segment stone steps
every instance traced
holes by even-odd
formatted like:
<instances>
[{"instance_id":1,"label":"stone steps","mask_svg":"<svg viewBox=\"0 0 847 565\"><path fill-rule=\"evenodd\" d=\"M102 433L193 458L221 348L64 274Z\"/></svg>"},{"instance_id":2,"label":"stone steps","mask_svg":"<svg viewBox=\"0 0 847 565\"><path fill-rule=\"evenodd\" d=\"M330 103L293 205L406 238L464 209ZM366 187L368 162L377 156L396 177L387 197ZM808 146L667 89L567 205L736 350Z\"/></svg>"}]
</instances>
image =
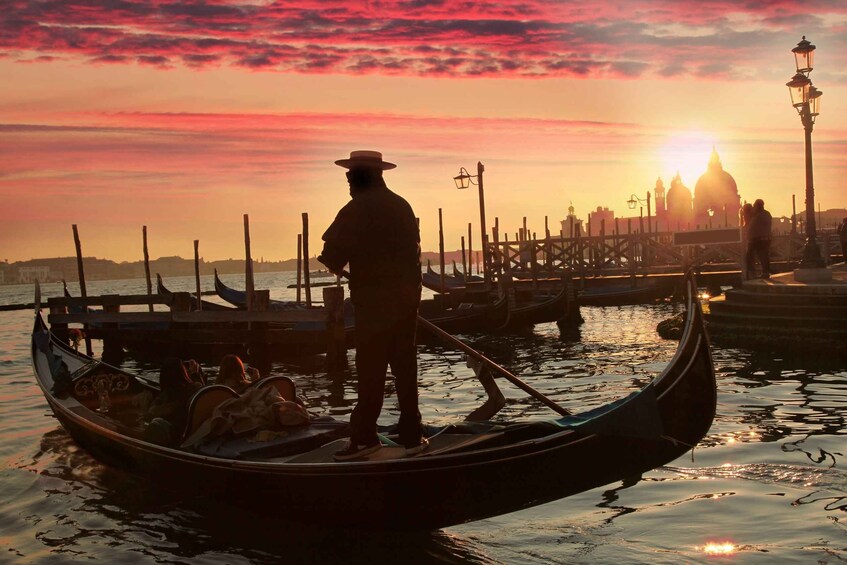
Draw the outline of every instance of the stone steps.
<instances>
[{"instance_id":1,"label":"stone steps","mask_svg":"<svg viewBox=\"0 0 847 565\"><path fill-rule=\"evenodd\" d=\"M712 298L709 302L707 320L709 331L714 342L728 346L768 350L777 353L795 353L825 355L847 355L847 286L842 268L829 284L797 283L793 277L779 276L766 280L745 281L742 287L729 290L723 296Z\"/></svg>"},{"instance_id":2,"label":"stone steps","mask_svg":"<svg viewBox=\"0 0 847 565\"><path fill-rule=\"evenodd\" d=\"M724 293L727 302L737 304L765 304L773 307L780 306L814 305L821 306L847 306L847 295L825 294L816 294L796 291L792 293L777 291L767 291L749 290L745 289L731 289Z\"/></svg>"},{"instance_id":3,"label":"stone steps","mask_svg":"<svg viewBox=\"0 0 847 565\"><path fill-rule=\"evenodd\" d=\"M715 297L709 303L709 309L712 316L719 317L737 318L746 316L781 319L786 318L792 319L801 317L811 320L840 320L847 323L847 303L822 303L818 300L811 301L801 300L774 302L748 299L751 297L741 297L729 295L725 297Z\"/></svg>"}]
</instances>

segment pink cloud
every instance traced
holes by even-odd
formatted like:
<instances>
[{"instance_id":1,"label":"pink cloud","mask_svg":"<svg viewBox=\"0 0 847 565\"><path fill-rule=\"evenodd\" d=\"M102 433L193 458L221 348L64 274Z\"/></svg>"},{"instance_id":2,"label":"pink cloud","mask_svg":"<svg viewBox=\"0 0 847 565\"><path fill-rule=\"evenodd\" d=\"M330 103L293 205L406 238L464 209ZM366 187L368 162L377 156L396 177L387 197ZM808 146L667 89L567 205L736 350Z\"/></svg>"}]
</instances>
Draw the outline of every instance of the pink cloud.
<instances>
[{"instance_id":1,"label":"pink cloud","mask_svg":"<svg viewBox=\"0 0 847 565\"><path fill-rule=\"evenodd\" d=\"M826 0L757 2L652 0L645 2L583 4L534 0L500 3L457 0L353 3L339 0L254 4L239 2L202 2L120 0L45 2L10 0L0 16L0 53L31 61L33 52L42 57L75 57L91 63L137 64L167 67L180 65L198 69L222 65L274 72L410 75L419 76L607 77L678 76L749 78L750 68L766 78L785 74L770 63L776 44L789 50L799 25L818 41L827 43L833 59L844 59L847 45L839 23L827 23L827 15L847 15L847 5Z\"/></svg>"}]
</instances>

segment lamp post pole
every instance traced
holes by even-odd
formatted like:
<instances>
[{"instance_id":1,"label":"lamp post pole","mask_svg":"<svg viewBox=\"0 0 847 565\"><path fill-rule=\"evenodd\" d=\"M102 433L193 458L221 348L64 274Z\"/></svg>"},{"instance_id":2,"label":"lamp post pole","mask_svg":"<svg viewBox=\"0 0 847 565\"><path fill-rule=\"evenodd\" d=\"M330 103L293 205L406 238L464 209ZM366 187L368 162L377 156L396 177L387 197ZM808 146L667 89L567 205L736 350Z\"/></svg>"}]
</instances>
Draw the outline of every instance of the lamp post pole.
<instances>
[{"instance_id":1,"label":"lamp post pole","mask_svg":"<svg viewBox=\"0 0 847 565\"><path fill-rule=\"evenodd\" d=\"M484 168L483 163L477 162L477 175L470 175L464 167L460 167L460 173L454 179L457 189L465 189L474 183L478 186L480 214L481 245L482 251L483 275L487 287L490 285L492 276L491 271L490 256L486 231L484 192L484 182L483 178Z\"/></svg>"},{"instance_id":2,"label":"lamp post pole","mask_svg":"<svg viewBox=\"0 0 847 565\"><path fill-rule=\"evenodd\" d=\"M481 240L483 255L483 274L486 284L489 284L491 276L490 271L487 231L485 215L484 189L483 182L484 165L481 162L477 162L477 177L479 197L481 232Z\"/></svg>"},{"instance_id":3,"label":"lamp post pole","mask_svg":"<svg viewBox=\"0 0 847 565\"><path fill-rule=\"evenodd\" d=\"M821 92L813 86L808 76L813 69L813 62L815 47L803 35L802 39L792 51L795 57L796 73L786 85L789 89L793 107L797 110L804 128L805 158L805 205L806 209L805 220L806 240L802 254L801 269L814 269L826 267L816 240L816 225L814 211L814 190L812 160L811 136L815 120L819 113Z\"/></svg>"},{"instance_id":4,"label":"lamp post pole","mask_svg":"<svg viewBox=\"0 0 847 565\"><path fill-rule=\"evenodd\" d=\"M811 137L813 125L809 101L803 104L801 112L801 120L803 124L805 133L805 178L806 234L806 239L801 266L805 268L820 268L825 266L816 239L816 223L814 211L814 191L812 157L812 142Z\"/></svg>"}]
</instances>

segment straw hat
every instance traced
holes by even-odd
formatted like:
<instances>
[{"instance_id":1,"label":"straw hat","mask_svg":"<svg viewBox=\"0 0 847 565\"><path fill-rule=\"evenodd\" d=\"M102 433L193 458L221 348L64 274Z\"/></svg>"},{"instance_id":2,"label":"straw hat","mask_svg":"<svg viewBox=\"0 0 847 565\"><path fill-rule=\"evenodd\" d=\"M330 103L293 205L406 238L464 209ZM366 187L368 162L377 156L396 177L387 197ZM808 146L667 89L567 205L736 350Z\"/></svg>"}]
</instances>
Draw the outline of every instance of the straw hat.
<instances>
[{"instance_id":1,"label":"straw hat","mask_svg":"<svg viewBox=\"0 0 847 565\"><path fill-rule=\"evenodd\" d=\"M367 167L378 168L382 170L387 170L395 168L395 164L388 162L382 160L382 154L376 151L362 150L352 151L349 159L336 160L335 164L348 169L356 167Z\"/></svg>"}]
</instances>

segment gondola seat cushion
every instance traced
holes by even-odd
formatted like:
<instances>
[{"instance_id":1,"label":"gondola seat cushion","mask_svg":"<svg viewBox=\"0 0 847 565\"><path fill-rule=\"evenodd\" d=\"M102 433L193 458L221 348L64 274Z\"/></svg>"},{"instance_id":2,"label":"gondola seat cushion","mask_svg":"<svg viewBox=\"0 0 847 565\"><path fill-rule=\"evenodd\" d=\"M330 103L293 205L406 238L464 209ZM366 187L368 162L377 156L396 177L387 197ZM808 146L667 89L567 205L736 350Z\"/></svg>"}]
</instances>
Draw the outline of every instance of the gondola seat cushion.
<instances>
[{"instance_id":1,"label":"gondola seat cushion","mask_svg":"<svg viewBox=\"0 0 847 565\"><path fill-rule=\"evenodd\" d=\"M186 429L183 435L183 439L188 437L196 431L199 426L213 415L215 408L227 400L238 398L238 394L232 389L224 385L210 385L202 388L196 392L189 403Z\"/></svg>"}]
</instances>

